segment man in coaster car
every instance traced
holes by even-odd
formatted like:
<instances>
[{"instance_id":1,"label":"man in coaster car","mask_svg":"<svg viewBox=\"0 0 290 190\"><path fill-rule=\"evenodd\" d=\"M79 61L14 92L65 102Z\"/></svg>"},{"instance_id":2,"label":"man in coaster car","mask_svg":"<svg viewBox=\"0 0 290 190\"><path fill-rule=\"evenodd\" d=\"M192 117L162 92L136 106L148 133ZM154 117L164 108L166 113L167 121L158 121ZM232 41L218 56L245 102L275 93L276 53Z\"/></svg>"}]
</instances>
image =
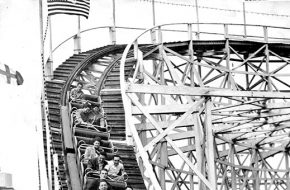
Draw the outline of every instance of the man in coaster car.
<instances>
[{"instance_id":1,"label":"man in coaster car","mask_svg":"<svg viewBox=\"0 0 290 190\"><path fill-rule=\"evenodd\" d=\"M119 155L114 155L113 160L114 161L110 163L105 167L108 171L108 176L111 180L116 181L124 181L124 175L126 175L126 172L124 171L124 167L122 163L120 163L121 159Z\"/></svg>"}]
</instances>

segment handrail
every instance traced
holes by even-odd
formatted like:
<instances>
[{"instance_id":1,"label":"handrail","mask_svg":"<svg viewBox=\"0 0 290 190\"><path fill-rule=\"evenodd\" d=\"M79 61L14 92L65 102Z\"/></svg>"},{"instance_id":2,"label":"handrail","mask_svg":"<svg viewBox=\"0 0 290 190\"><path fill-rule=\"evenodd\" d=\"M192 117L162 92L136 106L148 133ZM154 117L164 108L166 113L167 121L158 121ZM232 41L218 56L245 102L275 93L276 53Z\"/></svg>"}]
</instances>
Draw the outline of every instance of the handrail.
<instances>
[{"instance_id":1,"label":"handrail","mask_svg":"<svg viewBox=\"0 0 290 190\"><path fill-rule=\"evenodd\" d=\"M290 28L289 27L285 27L275 26L265 25L247 24L247 25L236 23L171 23L167 24L163 24L146 30L146 28L133 27L121 26L101 26L89 28L84 30L80 31L81 34L87 32L94 30L103 29L122 29L135 30L139 30L144 31L138 38L145 33L151 30L154 30L160 28L161 31L182 32L189 32L186 30L179 30L165 29L161 29L161 27L163 27L175 25L189 25L187 24L196 25L206 25L227 26L239 26L244 27L242 26L251 27L258 27L263 28L261 27L268 28L277 29L290 30ZM219 36L225 35L224 33L212 32L204 30L202 32L200 28L200 31L192 31L192 33L194 33L198 35L202 34L217 35L221 35ZM63 45L70 40L74 38L77 34L77 33L73 35L72 35L63 41L52 50L52 54L53 53ZM264 36L247 35L237 34L228 34L228 36L230 36L243 37L244 39L249 38L263 38ZM284 40L289 40L290 42L290 37L288 38L276 37L268 36L268 41L269 39Z\"/></svg>"},{"instance_id":2,"label":"handrail","mask_svg":"<svg viewBox=\"0 0 290 190\"><path fill-rule=\"evenodd\" d=\"M95 27L80 31L80 33L84 33L92 30L99 29L109 28L113 28L113 26L102 26L98 27ZM54 52L61 46L69 40L76 36L77 34L77 33L69 37L62 42L51 51ZM123 26L119 27L117 26L114 28L125 29L140 30L146 30L146 28L142 28L128 27L121 27Z\"/></svg>"},{"instance_id":3,"label":"handrail","mask_svg":"<svg viewBox=\"0 0 290 190\"><path fill-rule=\"evenodd\" d=\"M227 25L240 26L244 26L243 24L233 23L192 23L190 24L208 25ZM290 29L289 27L285 27L266 25L262 25L250 24L245 25L250 27L254 26L255 27L263 27L281 29ZM96 27L90 28L80 31L80 33L84 33L92 30L99 29L109 28L113 28L114 26L99 26L101 27ZM146 28L133 27L119 26L115 26L116 29L117 28L121 29L140 30L146 30ZM77 33L69 37L62 42L53 49L52 52L54 52L61 46L66 42L74 37ZM188 24L190 23L173 23L169 24L163 24L158 26L166 26L179 24ZM182 30L163 30L166 31L186 32L188 31ZM221 35L221 33L213 33L212 34L216 34ZM201 33L207 33L209 32L198 32ZM251 37L256 37L254 36L248 36ZM157 27L154 27L151 29L155 28ZM209 33L210 34L212 33Z\"/></svg>"}]
</instances>

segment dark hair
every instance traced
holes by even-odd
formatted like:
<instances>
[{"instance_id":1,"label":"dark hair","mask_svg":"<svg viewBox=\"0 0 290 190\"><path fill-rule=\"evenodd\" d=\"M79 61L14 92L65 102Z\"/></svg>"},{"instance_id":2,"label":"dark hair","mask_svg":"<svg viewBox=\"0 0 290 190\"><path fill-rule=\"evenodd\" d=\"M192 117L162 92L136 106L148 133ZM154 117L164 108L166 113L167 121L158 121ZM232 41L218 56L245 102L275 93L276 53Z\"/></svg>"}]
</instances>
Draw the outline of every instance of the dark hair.
<instances>
[{"instance_id":1,"label":"dark hair","mask_svg":"<svg viewBox=\"0 0 290 190\"><path fill-rule=\"evenodd\" d=\"M116 154L113 156L113 158L118 157L121 159L120 155Z\"/></svg>"},{"instance_id":2,"label":"dark hair","mask_svg":"<svg viewBox=\"0 0 290 190\"><path fill-rule=\"evenodd\" d=\"M101 138L98 136L97 136L93 139L93 144L96 140L97 141L101 143Z\"/></svg>"}]
</instances>

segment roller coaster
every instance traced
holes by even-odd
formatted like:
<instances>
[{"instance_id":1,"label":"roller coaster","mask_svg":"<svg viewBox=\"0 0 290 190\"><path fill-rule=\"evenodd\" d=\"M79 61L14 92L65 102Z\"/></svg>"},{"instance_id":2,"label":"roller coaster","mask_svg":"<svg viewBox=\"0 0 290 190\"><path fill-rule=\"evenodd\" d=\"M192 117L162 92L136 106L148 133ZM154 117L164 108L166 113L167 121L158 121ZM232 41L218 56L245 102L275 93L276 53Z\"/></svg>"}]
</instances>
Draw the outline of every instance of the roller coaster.
<instances>
[{"instance_id":1,"label":"roller coaster","mask_svg":"<svg viewBox=\"0 0 290 190\"><path fill-rule=\"evenodd\" d=\"M244 25L236 24L201 23L177 23L156 26L142 32L128 44L118 44L114 41L106 46L74 54L56 68L51 79L45 82L46 101L42 103L43 117L43 138L47 172L53 189L82 189L84 182L84 166L82 159L85 147L90 144L96 135L102 138L101 145L106 151L110 160L115 153L120 155L128 176L126 182L136 190L149 189L186 189L235 190L252 189L259 190L290 189L289 162L290 80L290 38L281 38L282 34L289 34L290 28L251 25L247 25L247 35L243 34ZM77 81L83 83L87 101L99 102L106 117L106 130L99 130L94 127L81 126L74 122L73 111L80 106L69 101L69 91L75 86ZM117 187L121 189L126 185L121 184Z\"/></svg>"}]
</instances>

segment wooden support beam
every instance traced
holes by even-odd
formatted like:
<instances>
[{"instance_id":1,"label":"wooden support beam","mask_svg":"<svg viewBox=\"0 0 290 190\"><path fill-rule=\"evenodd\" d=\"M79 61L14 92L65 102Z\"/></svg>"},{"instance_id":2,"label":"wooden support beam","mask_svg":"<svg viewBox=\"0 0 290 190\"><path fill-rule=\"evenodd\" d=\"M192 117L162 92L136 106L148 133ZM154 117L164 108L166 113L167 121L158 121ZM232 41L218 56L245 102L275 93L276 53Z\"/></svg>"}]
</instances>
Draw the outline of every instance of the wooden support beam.
<instances>
[{"instance_id":1,"label":"wooden support beam","mask_svg":"<svg viewBox=\"0 0 290 190\"><path fill-rule=\"evenodd\" d=\"M180 104L162 105L158 105L142 106L151 114L177 114L184 113L194 105L194 103L190 103L192 104ZM132 114L135 115L141 115L143 114L142 111L135 106L132 106ZM199 109L199 107L195 107L197 108L193 110L193 112L197 112Z\"/></svg>"},{"instance_id":2,"label":"wooden support beam","mask_svg":"<svg viewBox=\"0 0 290 190\"><path fill-rule=\"evenodd\" d=\"M160 133L160 134L147 145L144 148L146 151L153 146L157 142L163 138L165 138L169 144L178 154L194 172L199 178L210 190L214 190L213 186L208 181L195 167L193 164L183 153L177 146L170 138L166 136L168 132L175 128L179 123L181 121L185 118L187 117L187 115L192 113L192 110L188 110L185 114L178 119L176 121L173 125L168 127L167 130L163 131L158 125L156 122L150 115L143 107L138 101L137 97L136 97L131 94L127 94L135 105L141 110L147 118L156 128ZM196 103L199 104L203 102L204 100L203 99L200 101ZM156 138L156 142L155 140Z\"/></svg>"},{"instance_id":3,"label":"wooden support beam","mask_svg":"<svg viewBox=\"0 0 290 190\"><path fill-rule=\"evenodd\" d=\"M187 131L183 132L180 132L172 134L165 135L168 137L172 140L174 141L187 139L192 138L196 137L195 136L195 132L193 131ZM148 142L152 141L155 137L150 137L152 138L148 138ZM160 142L163 142L163 140L160 140Z\"/></svg>"},{"instance_id":4,"label":"wooden support beam","mask_svg":"<svg viewBox=\"0 0 290 190\"><path fill-rule=\"evenodd\" d=\"M206 146L208 173L208 178L210 182L214 188L215 189L217 188L216 177L216 170L214 158L215 157L214 152L215 152L214 145L214 140L212 128L212 114L211 116L212 108L212 104L211 99L208 99L205 104L206 104L205 109L205 122L206 140Z\"/></svg>"},{"instance_id":5,"label":"wooden support beam","mask_svg":"<svg viewBox=\"0 0 290 190\"><path fill-rule=\"evenodd\" d=\"M147 131L152 130L156 130L156 128L149 122L145 123L143 123L137 124L135 125L137 130L140 131L146 130ZM184 119L180 124L175 127L176 128L189 126L193 126L194 125L194 121L193 117L188 117ZM174 121L175 123L175 120L171 120L169 121L159 121L157 122L159 126L163 129L165 129L169 126L173 124Z\"/></svg>"},{"instance_id":6,"label":"wooden support beam","mask_svg":"<svg viewBox=\"0 0 290 190\"><path fill-rule=\"evenodd\" d=\"M290 93L282 92L278 92L256 91L240 91L224 89L216 89L210 88L194 87L194 88L186 86L177 86L157 85L153 85L135 84L127 83L126 86L126 92L129 93L139 93L166 94L170 94L190 96L203 96L224 97L242 97L261 98L265 98L286 99L290 99Z\"/></svg>"}]
</instances>

